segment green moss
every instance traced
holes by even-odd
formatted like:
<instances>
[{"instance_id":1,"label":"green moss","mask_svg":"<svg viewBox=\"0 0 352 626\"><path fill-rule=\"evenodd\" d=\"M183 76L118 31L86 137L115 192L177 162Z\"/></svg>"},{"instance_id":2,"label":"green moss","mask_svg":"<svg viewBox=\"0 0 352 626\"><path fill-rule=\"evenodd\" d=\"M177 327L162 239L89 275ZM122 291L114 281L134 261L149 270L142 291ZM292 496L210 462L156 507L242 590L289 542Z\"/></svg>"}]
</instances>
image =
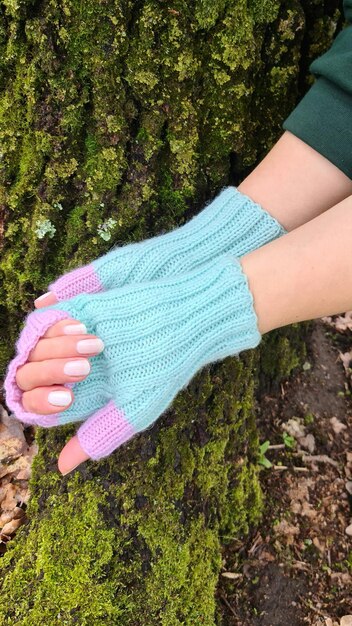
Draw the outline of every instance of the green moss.
<instances>
[{"instance_id":1,"label":"green moss","mask_svg":"<svg viewBox=\"0 0 352 626\"><path fill-rule=\"evenodd\" d=\"M313 22L313 27L310 33L310 45L308 53L309 55L308 60L312 61L320 55L322 48L325 50L329 49L330 43L336 34L337 22L342 12L337 8L332 15L322 15L320 19Z\"/></svg>"},{"instance_id":2,"label":"green moss","mask_svg":"<svg viewBox=\"0 0 352 626\"><path fill-rule=\"evenodd\" d=\"M306 347L303 339L307 334L311 324L301 325L296 324L280 332L275 331L266 336L261 346L260 355L261 353L260 368L262 377L265 378L266 384L287 378L298 365L302 364L306 356Z\"/></svg>"},{"instance_id":3,"label":"green moss","mask_svg":"<svg viewBox=\"0 0 352 626\"><path fill-rule=\"evenodd\" d=\"M229 497L228 506L230 510L236 509L236 524L234 524L234 520L232 515L231 523L227 523L226 532L222 537L223 543L234 538L240 534L247 535L251 527L255 524L259 522L263 508L263 499L258 476L258 469L252 465L248 465L244 460L237 482L236 487L230 492Z\"/></svg>"},{"instance_id":4,"label":"green moss","mask_svg":"<svg viewBox=\"0 0 352 626\"><path fill-rule=\"evenodd\" d=\"M40 428L37 435L40 451L34 461L30 488L32 493L28 514L31 524L20 531L1 564L4 575L0 599L0 626L6 626L16 619L25 625L71 623L76 619L81 624L129 624L161 623L165 626L202 623L212 626L215 608L215 590L221 563L220 536L245 532L249 524L257 519L261 506L255 461L256 438L253 411L253 386L248 386L243 403L238 400L247 384L254 361L249 356L246 362L229 359L197 376L186 390L175 400L172 412L158 421L152 432L140 436L103 462L90 464L65 479L57 473L53 454L74 430L71 426L47 432ZM30 589L30 594L23 595L23 588Z\"/></svg>"},{"instance_id":5,"label":"green moss","mask_svg":"<svg viewBox=\"0 0 352 626\"><path fill-rule=\"evenodd\" d=\"M12 561L16 561L16 566L4 583L3 593L9 593L16 600L13 606L8 605L1 615L0 624L20 623L14 620L20 619L22 626L29 624L66 623L79 613L81 625L103 624L106 619L112 624L121 612L119 607L128 599L128 591L118 588L117 581L106 577L106 567L111 560L116 539L116 529L105 527L99 514L99 507L106 505L106 494L98 485L84 484L77 474L70 482L70 491L64 495L57 493L59 479L57 475L51 482L51 492L47 505L50 512L34 532L29 532L29 528L22 529L22 536L28 533L26 551L20 550L21 540L20 536L15 550L9 550L4 559L5 568ZM114 594L119 592L120 600L118 607L114 601ZM23 588L27 590L26 594L22 595ZM66 515L67 510L71 511L70 515Z\"/></svg>"}]
</instances>

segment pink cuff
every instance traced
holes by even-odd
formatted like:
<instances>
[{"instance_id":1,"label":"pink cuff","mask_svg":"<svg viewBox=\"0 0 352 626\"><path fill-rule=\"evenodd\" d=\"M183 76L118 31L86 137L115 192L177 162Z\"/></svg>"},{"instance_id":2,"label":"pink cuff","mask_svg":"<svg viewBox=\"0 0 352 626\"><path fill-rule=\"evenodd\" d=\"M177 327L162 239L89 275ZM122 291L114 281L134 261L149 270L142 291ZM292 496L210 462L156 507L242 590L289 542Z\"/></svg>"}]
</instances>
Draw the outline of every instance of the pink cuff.
<instances>
[{"instance_id":1,"label":"pink cuff","mask_svg":"<svg viewBox=\"0 0 352 626\"><path fill-rule=\"evenodd\" d=\"M16 373L18 368L25 364L31 351L35 346L39 340L51 326L60 320L70 317L67 312L59 310L49 310L42 313L38 311L31 312L27 317L24 327L21 332L18 340L16 344L16 355L10 363L8 367L4 384L7 405L14 414L16 418L25 423L49 427L58 425L59 414L43 415L25 411L22 405L22 391L18 386L16 382Z\"/></svg>"},{"instance_id":2,"label":"pink cuff","mask_svg":"<svg viewBox=\"0 0 352 626\"><path fill-rule=\"evenodd\" d=\"M49 285L48 290L54 293L58 301L66 300L82 293L97 293L104 290L99 278L96 273L92 264L90 264L71 271L65 274Z\"/></svg>"},{"instance_id":3,"label":"pink cuff","mask_svg":"<svg viewBox=\"0 0 352 626\"><path fill-rule=\"evenodd\" d=\"M82 448L91 459L96 460L109 455L117 448L137 433L132 425L127 419L123 411L117 407L112 399L106 406L100 409L85 421L83 423L77 431L78 440Z\"/></svg>"}]
</instances>

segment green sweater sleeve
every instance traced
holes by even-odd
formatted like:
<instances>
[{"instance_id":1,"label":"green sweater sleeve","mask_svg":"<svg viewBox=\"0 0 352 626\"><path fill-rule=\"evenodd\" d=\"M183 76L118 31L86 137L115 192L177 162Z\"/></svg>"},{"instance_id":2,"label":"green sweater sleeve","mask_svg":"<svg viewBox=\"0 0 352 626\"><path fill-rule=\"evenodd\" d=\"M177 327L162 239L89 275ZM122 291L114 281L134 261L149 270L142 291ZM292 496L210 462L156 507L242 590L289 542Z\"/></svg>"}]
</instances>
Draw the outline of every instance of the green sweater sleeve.
<instances>
[{"instance_id":1,"label":"green sweater sleeve","mask_svg":"<svg viewBox=\"0 0 352 626\"><path fill-rule=\"evenodd\" d=\"M352 179L352 0L344 0L344 12L348 24L337 36L329 50L324 54L313 61L309 67L310 72L316 77L315 82L282 125L283 129L291 132L315 149L329 160Z\"/></svg>"}]
</instances>

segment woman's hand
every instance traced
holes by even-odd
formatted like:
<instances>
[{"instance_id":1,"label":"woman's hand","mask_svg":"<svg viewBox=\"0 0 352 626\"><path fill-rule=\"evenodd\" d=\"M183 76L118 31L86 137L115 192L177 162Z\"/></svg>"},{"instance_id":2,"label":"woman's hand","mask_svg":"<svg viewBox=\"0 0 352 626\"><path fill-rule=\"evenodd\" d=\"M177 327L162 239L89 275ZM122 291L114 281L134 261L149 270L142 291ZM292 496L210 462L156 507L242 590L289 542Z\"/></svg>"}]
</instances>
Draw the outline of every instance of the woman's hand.
<instances>
[{"instance_id":1,"label":"woman's hand","mask_svg":"<svg viewBox=\"0 0 352 626\"><path fill-rule=\"evenodd\" d=\"M73 319L64 319L51 326L37 343L23 366L18 368L16 375L16 383L23 392L22 403L25 410L35 413L49 415L64 411L71 406L74 400L74 394L71 388L65 387L63 383L75 383L83 380L89 375L90 365L88 358L99 354L104 347L103 342L95 335L87 335L85 325ZM66 473L88 458L77 443L75 436L68 443L60 454L59 468L62 473Z\"/></svg>"},{"instance_id":2,"label":"woman's hand","mask_svg":"<svg viewBox=\"0 0 352 626\"><path fill-rule=\"evenodd\" d=\"M261 338L251 292L239 260L231 255L225 255L177 276L133 284L93 294L80 294L69 300L29 313L16 345L16 355L9 365L4 384L7 405L22 421L46 427L53 427L72 422L81 422L75 437L67 443L58 460L59 471L66 473L87 458L98 460L107 456L140 433L148 429L170 406L177 393L182 390L202 367L220 359L257 346ZM95 355L91 371L85 380L75 380L73 405L71 394L67 399L69 404L55 414L51 394L71 392L63 365ZM93 337L87 335L62 337L73 320L84 323ZM22 403L23 392L34 409L39 410L40 401L46 413L40 414L25 410ZM104 343L106 348L97 355ZM73 333L78 329L73 323ZM22 387L17 385L17 376Z\"/></svg>"}]
</instances>

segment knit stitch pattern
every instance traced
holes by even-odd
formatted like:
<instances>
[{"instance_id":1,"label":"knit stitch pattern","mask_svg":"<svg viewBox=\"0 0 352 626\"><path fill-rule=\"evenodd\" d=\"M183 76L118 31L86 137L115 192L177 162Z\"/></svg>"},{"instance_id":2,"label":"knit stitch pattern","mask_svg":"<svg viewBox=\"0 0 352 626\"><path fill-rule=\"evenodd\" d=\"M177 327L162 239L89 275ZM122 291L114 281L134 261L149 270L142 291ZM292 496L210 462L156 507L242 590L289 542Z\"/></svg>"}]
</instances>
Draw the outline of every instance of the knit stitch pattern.
<instances>
[{"instance_id":1,"label":"knit stitch pattern","mask_svg":"<svg viewBox=\"0 0 352 626\"><path fill-rule=\"evenodd\" d=\"M49 285L49 289L54 293L58 301L66 300L80 293L94 293L132 283L147 281L189 270L224 253L231 253L239 257L286 233L285 229L259 205L233 186L228 186L196 216L184 225L168 233L139 242L112 249L109 253L95 260L90 264L67 273Z\"/></svg>"},{"instance_id":2,"label":"knit stitch pattern","mask_svg":"<svg viewBox=\"0 0 352 626\"><path fill-rule=\"evenodd\" d=\"M48 426L86 420L77 433L81 446L91 458L98 459L108 454L135 434L148 428L168 407L175 396L203 366L257 345L261 338L248 282L239 260L231 255L225 255L185 273L172 277L164 277L154 281L130 285L96 294L81 294L72 299L31 313L17 345L19 352L10 366L5 382L7 403L20 419ZM74 402L68 409L52 416L37 416L18 409L20 392L15 381L16 366L26 361L26 356L52 322L63 316L71 317L85 324L89 333L95 334L102 339L105 345L104 351L92 359L90 373L86 379L74 385Z\"/></svg>"}]
</instances>

